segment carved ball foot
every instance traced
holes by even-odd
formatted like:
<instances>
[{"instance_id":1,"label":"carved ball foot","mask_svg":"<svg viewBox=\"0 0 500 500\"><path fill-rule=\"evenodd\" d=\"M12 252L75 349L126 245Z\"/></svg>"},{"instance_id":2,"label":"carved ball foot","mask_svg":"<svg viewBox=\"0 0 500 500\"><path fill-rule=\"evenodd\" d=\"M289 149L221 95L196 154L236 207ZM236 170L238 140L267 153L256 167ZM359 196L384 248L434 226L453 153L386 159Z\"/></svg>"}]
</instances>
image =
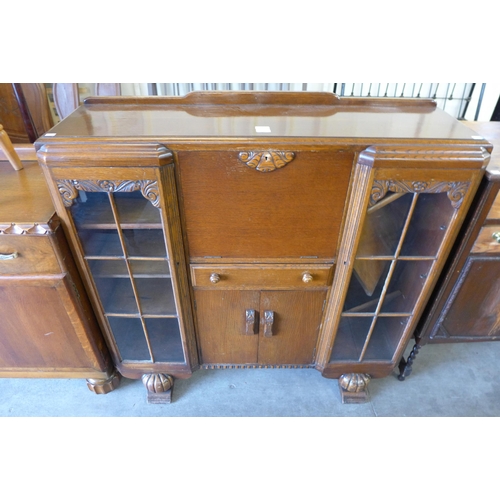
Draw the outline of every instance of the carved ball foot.
<instances>
[{"instance_id":1,"label":"carved ball foot","mask_svg":"<svg viewBox=\"0 0 500 500\"><path fill-rule=\"evenodd\" d=\"M111 376L107 379L103 380L99 379L87 379L87 385L90 390L96 394L106 394L114 390L120 385L121 377L120 372L114 371Z\"/></svg>"},{"instance_id":2,"label":"carved ball foot","mask_svg":"<svg viewBox=\"0 0 500 500\"><path fill-rule=\"evenodd\" d=\"M349 374L344 374L338 379L339 387L343 404L364 403L368 401L368 396L367 387L371 378L369 374L362 374L353 373Z\"/></svg>"},{"instance_id":3,"label":"carved ball foot","mask_svg":"<svg viewBox=\"0 0 500 500\"><path fill-rule=\"evenodd\" d=\"M142 377L142 381L147 390L147 403L162 404L171 403L174 380L172 376L159 373L161 374L144 374Z\"/></svg>"}]
</instances>

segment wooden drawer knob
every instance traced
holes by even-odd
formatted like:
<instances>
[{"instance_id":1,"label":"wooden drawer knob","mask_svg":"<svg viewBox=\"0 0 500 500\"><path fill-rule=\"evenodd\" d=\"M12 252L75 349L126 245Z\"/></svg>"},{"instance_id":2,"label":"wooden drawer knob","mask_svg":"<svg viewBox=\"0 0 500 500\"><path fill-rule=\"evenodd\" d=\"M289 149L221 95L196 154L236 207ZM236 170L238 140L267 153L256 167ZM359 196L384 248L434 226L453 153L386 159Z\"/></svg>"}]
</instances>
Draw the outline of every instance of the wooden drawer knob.
<instances>
[{"instance_id":1,"label":"wooden drawer knob","mask_svg":"<svg viewBox=\"0 0 500 500\"><path fill-rule=\"evenodd\" d=\"M500 243L500 232L495 232L492 234L492 238L496 240L497 243Z\"/></svg>"},{"instance_id":2,"label":"wooden drawer knob","mask_svg":"<svg viewBox=\"0 0 500 500\"><path fill-rule=\"evenodd\" d=\"M313 276L309 273L304 273L302 277L302 281L305 283L309 283L313 281Z\"/></svg>"},{"instance_id":3,"label":"wooden drawer knob","mask_svg":"<svg viewBox=\"0 0 500 500\"><path fill-rule=\"evenodd\" d=\"M216 273L212 273L210 276L210 279L211 283L216 284L221 280L220 275Z\"/></svg>"}]
</instances>

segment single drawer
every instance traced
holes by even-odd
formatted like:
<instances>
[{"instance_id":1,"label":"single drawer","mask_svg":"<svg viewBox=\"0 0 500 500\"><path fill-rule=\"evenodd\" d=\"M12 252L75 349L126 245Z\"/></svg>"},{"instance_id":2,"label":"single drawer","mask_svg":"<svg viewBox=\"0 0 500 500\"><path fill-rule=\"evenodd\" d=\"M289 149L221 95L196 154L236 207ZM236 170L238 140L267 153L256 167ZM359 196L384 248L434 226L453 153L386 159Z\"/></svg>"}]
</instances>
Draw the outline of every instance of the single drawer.
<instances>
[{"instance_id":1,"label":"single drawer","mask_svg":"<svg viewBox=\"0 0 500 500\"><path fill-rule=\"evenodd\" d=\"M50 241L50 236L3 235L0 235L0 275L41 274L59 274L62 272Z\"/></svg>"},{"instance_id":2,"label":"single drawer","mask_svg":"<svg viewBox=\"0 0 500 500\"><path fill-rule=\"evenodd\" d=\"M500 191L499 191L496 196L495 200L488 214L487 219L500 219Z\"/></svg>"},{"instance_id":3,"label":"single drawer","mask_svg":"<svg viewBox=\"0 0 500 500\"><path fill-rule=\"evenodd\" d=\"M471 251L473 253L500 253L500 226L496 225L497 226L484 226L481 230L477 238Z\"/></svg>"},{"instance_id":4,"label":"single drawer","mask_svg":"<svg viewBox=\"0 0 500 500\"><path fill-rule=\"evenodd\" d=\"M323 288L331 285L333 270L333 264L317 265L313 266L309 265L284 265L280 266L274 265L260 265L239 265L217 266L191 265L191 271L193 286L200 288L223 289L292 289Z\"/></svg>"}]
</instances>

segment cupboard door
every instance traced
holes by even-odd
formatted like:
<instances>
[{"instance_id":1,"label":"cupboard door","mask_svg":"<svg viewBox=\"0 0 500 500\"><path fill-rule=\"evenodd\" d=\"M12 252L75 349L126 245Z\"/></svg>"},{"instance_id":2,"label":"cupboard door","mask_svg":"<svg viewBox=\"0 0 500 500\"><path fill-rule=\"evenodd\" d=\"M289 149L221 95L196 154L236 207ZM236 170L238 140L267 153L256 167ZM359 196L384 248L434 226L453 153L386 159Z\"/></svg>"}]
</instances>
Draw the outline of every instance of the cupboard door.
<instances>
[{"instance_id":1,"label":"cupboard door","mask_svg":"<svg viewBox=\"0 0 500 500\"><path fill-rule=\"evenodd\" d=\"M156 207L138 190L128 192L104 192L89 183L81 183L82 188L98 190L90 191L80 190L70 209L86 261L100 299L103 312L113 333L113 338L119 352L120 361L126 363L184 363L185 359L172 276L161 211Z\"/></svg>"},{"instance_id":2,"label":"cupboard door","mask_svg":"<svg viewBox=\"0 0 500 500\"><path fill-rule=\"evenodd\" d=\"M72 283L68 275L61 278L17 278L0 280L0 315L2 319L0 326L0 370L40 371L46 374L52 372L67 372L69 377L76 373L80 373L84 376L92 376L95 372L104 370L102 361L92 352L85 329L78 314L79 306L74 297Z\"/></svg>"},{"instance_id":3,"label":"cupboard door","mask_svg":"<svg viewBox=\"0 0 500 500\"><path fill-rule=\"evenodd\" d=\"M496 336L500 338L500 279L500 255L495 258L469 258L456 285L457 291L452 292L452 298L446 307L450 307L436 332L431 333L431 340L446 341L494 340Z\"/></svg>"},{"instance_id":4,"label":"cupboard door","mask_svg":"<svg viewBox=\"0 0 500 500\"><path fill-rule=\"evenodd\" d=\"M324 302L326 298L326 291L295 291L261 292L260 315L261 330L259 343L258 360L260 364L299 364L303 365L310 364L314 361L314 352L320 326ZM273 318L272 324L267 327L268 333L265 332L266 312L271 310Z\"/></svg>"},{"instance_id":5,"label":"cupboard door","mask_svg":"<svg viewBox=\"0 0 500 500\"><path fill-rule=\"evenodd\" d=\"M259 337L258 333L258 322L255 327L254 333L250 332L247 323L246 310L255 311L255 321L258 321L260 291L225 290L221 291L203 290L197 290L195 294L196 310L198 321L198 331L202 362L206 364L215 363L229 363L233 364L256 363L257 359Z\"/></svg>"},{"instance_id":6,"label":"cupboard door","mask_svg":"<svg viewBox=\"0 0 500 500\"><path fill-rule=\"evenodd\" d=\"M448 192L431 187L428 192L419 188L418 182L411 189L407 186L395 186L395 192L387 192L381 199L371 202L366 214L360 238L337 332L329 363L393 362L400 351L426 290L430 285L429 278L435 274L442 252L443 244L453 229L458 207ZM375 181L375 188L380 181Z\"/></svg>"}]
</instances>

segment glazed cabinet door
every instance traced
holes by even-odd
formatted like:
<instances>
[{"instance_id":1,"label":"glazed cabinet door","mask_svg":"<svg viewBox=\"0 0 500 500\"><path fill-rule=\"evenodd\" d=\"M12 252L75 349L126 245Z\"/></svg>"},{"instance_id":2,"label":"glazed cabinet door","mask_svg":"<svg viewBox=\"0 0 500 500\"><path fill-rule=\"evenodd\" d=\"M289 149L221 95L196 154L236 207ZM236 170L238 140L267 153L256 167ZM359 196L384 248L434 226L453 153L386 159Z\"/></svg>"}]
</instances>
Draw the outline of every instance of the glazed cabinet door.
<instances>
[{"instance_id":1,"label":"glazed cabinet door","mask_svg":"<svg viewBox=\"0 0 500 500\"><path fill-rule=\"evenodd\" d=\"M140 191L124 192L92 192L80 191L69 209L78 235L86 262L99 296L103 312L113 332L113 338L123 363L148 362L183 363L185 359L183 351L168 256L160 211Z\"/></svg>"},{"instance_id":2,"label":"glazed cabinet door","mask_svg":"<svg viewBox=\"0 0 500 500\"><path fill-rule=\"evenodd\" d=\"M480 149L476 151L454 152L455 157L463 156L460 163L454 159L448 159L449 151L373 151L357 165L354 193L350 206L327 316L334 317L333 323L326 321L334 333L334 340L328 353L326 376L338 377L346 373L363 373L379 377L388 375L399 360L409 340L436 279L450 250L481 177L481 172L473 169L484 164L487 155ZM400 170L385 167L397 163ZM418 168L424 161L428 170Z\"/></svg>"},{"instance_id":3,"label":"glazed cabinet door","mask_svg":"<svg viewBox=\"0 0 500 500\"><path fill-rule=\"evenodd\" d=\"M413 316L425 285L435 266L443 240L454 216L455 211L446 193L389 193L368 208L353 266L353 271L347 291L335 344L331 356L331 362L349 361L353 362L380 361L391 362L403 338L409 319Z\"/></svg>"},{"instance_id":4,"label":"glazed cabinet door","mask_svg":"<svg viewBox=\"0 0 500 500\"><path fill-rule=\"evenodd\" d=\"M167 392L164 376L188 377L198 364L193 319L192 302L187 273L172 154L159 144L91 144L82 149L69 145L46 146L38 152L39 159L49 180L58 212L63 220L100 322L105 333L117 367L124 376L138 378L150 374L159 374L150 380L155 387L148 386L148 393Z\"/></svg>"}]
</instances>

